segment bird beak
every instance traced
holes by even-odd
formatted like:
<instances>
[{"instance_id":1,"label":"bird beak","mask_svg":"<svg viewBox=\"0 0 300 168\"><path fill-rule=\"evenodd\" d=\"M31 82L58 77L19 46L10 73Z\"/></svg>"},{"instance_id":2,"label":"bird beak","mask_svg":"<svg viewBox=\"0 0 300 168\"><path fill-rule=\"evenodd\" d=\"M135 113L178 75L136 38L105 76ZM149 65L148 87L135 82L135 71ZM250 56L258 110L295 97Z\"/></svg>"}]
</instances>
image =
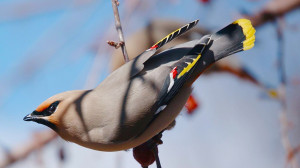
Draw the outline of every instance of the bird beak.
<instances>
[{"instance_id":1,"label":"bird beak","mask_svg":"<svg viewBox=\"0 0 300 168\"><path fill-rule=\"evenodd\" d=\"M49 121L48 120L47 116L42 115L42 113L40 112L34 111L30 114L26 115L23 119L25 121L33 121L37 123L45 125L49 127L55 131L56 129L57 131L57 129L56 125L52 123Z\"/></svg>"},{"instance_id":2,"label":"bird beak","mask_svg":"<svg viewBox=\"0 0 300 168\"><path fill-rule=\"evenodd\" d=\"M34 117L30 114L26 115L23 119L25 121L33 121L34 119Z\"/></svg>"},{"instance_id":3,"label":"bird beak","mask_svg":"<svg viewBox=\"0 0 300 168\"><path fill-rule=\"evenodd\" d=\"M37 112L35 111L30 114L26 115L23 119L25 121L35 121L41 118L40 117L40 116L36 114L33 114Z\"/></svg>"}]
</instances>

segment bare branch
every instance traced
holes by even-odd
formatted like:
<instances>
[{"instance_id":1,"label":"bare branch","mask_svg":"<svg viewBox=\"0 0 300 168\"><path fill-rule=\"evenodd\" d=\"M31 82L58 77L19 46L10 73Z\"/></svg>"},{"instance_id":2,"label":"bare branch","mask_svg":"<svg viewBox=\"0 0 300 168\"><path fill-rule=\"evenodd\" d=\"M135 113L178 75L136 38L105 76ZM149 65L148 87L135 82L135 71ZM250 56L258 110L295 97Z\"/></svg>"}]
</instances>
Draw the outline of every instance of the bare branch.
<instances>
[{"instance_id":1,"label":"bare branch","mask_svg":"<svg viewBox=\"0 0 300 168\"><path fill-rule=\"evenodd\" d=\"M295 148L290 151L289 152L287 156L287 161L290 162L291 162L294 157L300 152L300 144L299 146Z\"/></svg>"},{"instance_id":2,"label":"bare branch","mask_svg":"<svg viewBox=\"0 0 300 168\"><path fill-rule=\"evenodd\" d=\"M289 123L290 123L287 116L288 112L286 97L286 75L284 63L285 61L284 46L283 33L283 18L279 18L281 19L277 19L277 25L276 23L277 29L277 40L279 44L278 51L278 60L279 64L278 69L278 74L280 82L280 86L278 89L279 96L279 100L281 107L280 121L281 135L281 141L287 155L287 163L285 164L290 164L292 168L299 168L298 162L296 158L291 154L296 154L298 151L293 148L291 144L291 142L288 135L289 127Z\"/></svg>"},{"instance_id":3,"label":"bare branch","mask_svg":"<svg viewBox=\"0 0 300 168\"><path fill-rule=\"evenodd\" d=\"M273 21L278 17L283 15L295 9L300 7L300 0L273 0L266 4L263 9L259 11L253 15L252 16L248 16L248 19L250 19L252 23L255 27L262 25L267 22L269 21Z\"/></svg>"},{"instance_id":4,"label":"bare branch","mask_svg":"<svg viewBox=\"0 0 300 168\"><path fill-rule=\"evenodd\" d=\"M115 47L117 50L120 46L124 45L124 42L119 42L119 43L112 41L107 41L107 43L111 46Z\"/></svg>"},{"instance_id":5,"label":"bare branch","mask_svg":"<svg viewBox=\"0 0 300 168\"><path fill-rule=\"evenodd\" d=\"M158 154L157 144L156 147L153 148L153 150L156 162L157 168L161 168L161 165L160 160Z\"/></svg>"},{"instance_id":6,"label":"bare branch","mask_svg":"<svg viewBox=\"0 0 300 168\"><path fill-rule=\"evenodd\" d=\"M129 60L129 59L126 48L125 43L124 37L121 24L119 14L118 7L119 3L118 0L110 0L112 1L112 5L114 14L115 20L116 29L118 33L120 41L120 44L124 44L122 45L121 46L122 51L124 58L125 62L128 62Z\"/></svg>"},{"instance_id":7,"label":"bare branch","mask_svg":"<svg viewBox=\"0 0 300 168\"><path fill-rule=\"evenodd\" d=\"M0 161L0 168L3 168L8 166L16 162L26 158L26 157L34 151L39 149L43 147L47 144L53 140L57 137L57 134L53 131L52 130L50 131L46 130L48 131L38 132L33 134L32 139L31 139L27 142L20 145L13 149L8 151L4 160Z\"/></svg>"}]
</instances>

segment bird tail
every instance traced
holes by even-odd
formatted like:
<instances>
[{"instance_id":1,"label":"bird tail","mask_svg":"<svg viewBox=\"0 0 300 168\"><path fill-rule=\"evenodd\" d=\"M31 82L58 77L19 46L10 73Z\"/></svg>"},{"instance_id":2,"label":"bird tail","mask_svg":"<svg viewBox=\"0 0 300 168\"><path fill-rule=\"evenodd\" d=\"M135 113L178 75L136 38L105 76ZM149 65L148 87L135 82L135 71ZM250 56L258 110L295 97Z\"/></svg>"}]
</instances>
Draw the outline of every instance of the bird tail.
<instances>
[{"instance_id":1,"label":"bird tail","mask_svg":"<svg viewBox=\"0 0 300 168\"><path fill-rule=\"evenodd\" d=\"M164 107L161 105L166 105L178 92L183 85L190 85L197 79L200 74L212 64L220 59L232 54L236 53L240 51L251 49L254 45L255 37L255 30L248 19L239 19L222 29L216 33L202 37L200 40L192 42L192 47L190 51L183 57L178 61L171 66L172 70L170 72L169 77L167 77L164 85L162 95L158 103L159 107ZM191 45L190 43L185 45Z\"/></svg>"},{"instance_id":2,"label":"bird tail","mask_svg":"<svg viewBox=\"0 0 300 168\"><path fill-rule=\"evenodd\" d=\"M186 76L185 79L192 82L190 84L194 82L202 72L215 62L225 57L238 52L250 49L254 46L255 38L255 30L252 25L250 21L246 19L240 19L235 21L219 31L213 34L202 37L195 45L186 56L179 61L176 65L180 71L178 77L179 78Z\"/></svg>"},{"instance_id":3,"label":"bird tail","mask_svg":"<svg viewBox=\"0 0 300 168\"><path fill-rule=\"evenodd\" d=\"M252 25L250 21L246 19L239 19L219 31L218 32L211 35L212 44L209 48L209 50L213 52L213 54L215 61L216 61L225 57L232 54L242 51L250 49L254 46L255 38L255 30Z\"/></svg>"}]
</instances>

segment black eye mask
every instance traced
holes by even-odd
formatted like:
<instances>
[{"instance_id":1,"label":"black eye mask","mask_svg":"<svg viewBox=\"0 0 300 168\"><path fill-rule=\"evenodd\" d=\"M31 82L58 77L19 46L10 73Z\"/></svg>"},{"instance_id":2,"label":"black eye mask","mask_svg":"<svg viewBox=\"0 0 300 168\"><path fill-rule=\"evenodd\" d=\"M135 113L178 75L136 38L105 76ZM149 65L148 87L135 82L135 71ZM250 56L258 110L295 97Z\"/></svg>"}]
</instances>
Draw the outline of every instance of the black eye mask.
<instances>
[{"instance_id":1,"label":"black eye mask","mask_svg":"<svg viewBox=\"0 0 300 168\"><path fill-rule=\"evenodd\" d=\"M40 116L49 116L53 114L55 112L60 101L55 101L57 102L52 103L49 107L41 112L35 111L31 114L33 115Z\"/></svg>"},{"instance_id":2,"label":"black eye mask","mask_svg":"<svg viewBox=\"0 0 300 168\"><path fill-rule=\"evenodd\" d=\"M55 131L57 130L57 128L55 124L50 122L50 121L43 119L43 117L52 115L55 112L60 101L55 101L57 102L52 103L49 107L44 110L40 112L36 111L34 111L30 114L26 116L25 116L23 120L28 121L32 121L45 125L49 127Z\"/></svg>"}]
</instances>

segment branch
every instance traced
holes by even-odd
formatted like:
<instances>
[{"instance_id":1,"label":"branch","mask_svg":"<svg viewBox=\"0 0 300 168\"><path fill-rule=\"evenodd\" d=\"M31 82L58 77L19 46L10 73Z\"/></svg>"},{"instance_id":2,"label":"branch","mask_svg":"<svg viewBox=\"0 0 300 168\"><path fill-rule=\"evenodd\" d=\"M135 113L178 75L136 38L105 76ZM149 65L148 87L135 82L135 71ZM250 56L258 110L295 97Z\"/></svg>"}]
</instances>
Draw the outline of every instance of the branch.
<instances>
[{"instance_id":1,"label":"branch","mask_svg":"<svg viewBox=\"0 0 300 168\"><path fill-rule=\"evenodd\" d=\"M47 144L53 140L57 137L57 135L54 131L50 131L46 130L48 131L38 132L33 134L32 139L31 138L28 142L24 143L17 147L13 149L6 152L6 156L5 159L1 160L0 163L0 168L3 168L8 166L20 160L24 159L30 154L36 150L37 150L43 147Z\"/></svg>"},{"instance_id":2,"label":"branch","mask_svg":"<svg viewBox=\"0 0 300 168\"><path fill-rule=\"evenodd\" d=\"M158 152L157 145L153 148L153 152L155 157L157 168L161 168L160 160L158 154Z\"/></svg>"},{"instance_id":3,"label":"branch","mask_svg":"<svg viewBox=\"0 0 300 168\"><path fill-rule=\"evenodd\" d=\"M278 88L279 98L280 103L282 111L281 110L280 118L281 138L282 144L287 155L287 163L285 164L290 164L292 168L299 168L298 162L294 154L295 154L299 151L292 147L291 142L288 135L289 127L289 123L287 115L288 111L286 97L286 76L284 63L285 63L284 47L283 32L283 18L279 18L281 19L278 19L276 24L277 28L277 40L279 45L278 50L278 56L277 54L279 64L278 69L278 74L280 82L280 87Z\"/></svg>"},{"instance_id":4,"label":"branch","mask_svg":"<svg viewBox=\"0 0 300 168\"><path fill-rule=\"evenodd\" d=\"M107 41L107 45L108 44L111 46L115 47L117 50L120 46L124 45L124 42L121 42L117 43L113 41Z\"/></svg>"},{"instance_id":5,"label":"branch","mask_svg":"<svg viewBox=\"0 0 300 168\"><path fill-rule=\"evenodd\" d=\"M124 39L122 28L119 15L118 7L119 3L118 0L111 0L114 14L115 20L116 29L118 33L120 42L117 44L120 44L124 58L125 62L129 62L129 58L127 52Z\"/></svg>"},{"instance_id":6,"label":"branch","mask_svg":"<svg viewBox=\"0 0 300 168\"><path fill-rule=\"evenodd\" d=\"M43 1L28 1L13 3L1 3L0 8L0 20L1 22L6 21L13 21L19 19L26 19L30 17L50 12L57 10L61 10L67 8L72 0L67 0L63 1L59 0L45 0ZM72 4L75 5L79 5L76 3Z\"/></svg>"},{"instance_id":7,"label":"branch","mask_svg":"<svg viewBox=\"0 0 300 168\"><path fill-rule=\"evenodd\" d=\"M283 15L295 9L300 7L300 0L274 0L272 1L271 1L264 6L262 10L258 11L258 12L251 16L245 16L249 19L250 19L254 27L260 26L269 21L273 21L278 17Z\"/></svg>"}]
</instances>

